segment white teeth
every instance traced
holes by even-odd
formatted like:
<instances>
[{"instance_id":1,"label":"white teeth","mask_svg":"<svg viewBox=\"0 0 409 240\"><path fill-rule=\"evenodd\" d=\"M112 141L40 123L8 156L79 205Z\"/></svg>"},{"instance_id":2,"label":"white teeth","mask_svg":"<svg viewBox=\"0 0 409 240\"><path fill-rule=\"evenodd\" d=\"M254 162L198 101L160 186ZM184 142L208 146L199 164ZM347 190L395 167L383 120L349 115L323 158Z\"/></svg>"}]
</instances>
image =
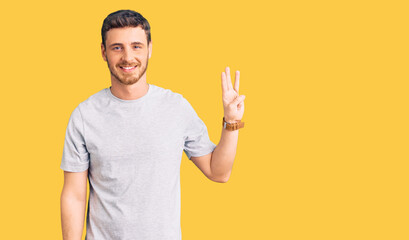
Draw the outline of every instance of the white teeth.
<instances>
[{"instance_id":1,"label":"white teeth","mask_svg":"<svg viewBox=\"0 0 409 240\"><path fill-rule=\"evenodd\" d=\"M121 67L124 69L128 70L134 68L136 66L132 67Z\"/></svg>"}]
</instances>

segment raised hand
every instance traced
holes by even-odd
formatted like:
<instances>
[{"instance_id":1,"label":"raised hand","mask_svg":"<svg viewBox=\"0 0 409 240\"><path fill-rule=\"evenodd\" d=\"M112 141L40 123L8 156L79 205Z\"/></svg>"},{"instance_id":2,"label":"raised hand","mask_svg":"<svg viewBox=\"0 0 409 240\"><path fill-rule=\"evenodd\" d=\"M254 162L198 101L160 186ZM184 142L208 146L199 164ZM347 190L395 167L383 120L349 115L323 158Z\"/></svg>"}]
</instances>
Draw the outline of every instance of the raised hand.
<instances>
[{"instance_id":1,"label":"raised hand","mask_svg":"<svg viewBox=\"0 0 409 240\"><path fill-rule=\"evenodd\" d=\"M244 112L244 103L245 95L239 95L239 86L240 72L238 71L235 72L235 83L233 88L231 79L230 74L230 68L226 66L225 72L222 72L221 78L222 86L222 96L224 111L224 116L226 121L230 123L235 122L242 119Z\"/></svg>"}]
</instances>

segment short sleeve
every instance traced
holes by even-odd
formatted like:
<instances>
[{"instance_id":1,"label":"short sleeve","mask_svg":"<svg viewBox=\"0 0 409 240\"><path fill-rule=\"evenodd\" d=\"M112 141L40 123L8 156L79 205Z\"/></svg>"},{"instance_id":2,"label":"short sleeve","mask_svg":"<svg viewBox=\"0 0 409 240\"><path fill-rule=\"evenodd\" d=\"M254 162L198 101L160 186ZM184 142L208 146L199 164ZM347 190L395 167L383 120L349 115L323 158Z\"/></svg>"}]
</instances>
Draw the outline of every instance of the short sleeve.
<instances>
[{"instance_id":1,"label":"short sleeve","mask_svg":"<svg viewBox=\"0 0 409 240\"><path fill-rule=\"evenodd\" d=\"M82 116L78 105L72 113L70 117L66 131L62 160L61 163L60 168L65 171L72 172L81 172L87 170L89 167L89 154L87 150L85 142Z\"/></svg>"},{"instance_id":2,"label":"short sleeve","mask_svg":"<svg viewBox=\"0 0 409 240\"><path fill-rule=\"evenodd\" d=\"M187 115L187 124L186 128L185 133L184 151L190 161L192 156L197 157L203 156L213 152L216 146L209 138L207 128L203 121L199 117L189 102L185 98L184 101L185 110Z\"/></svg>"}]
</instances>

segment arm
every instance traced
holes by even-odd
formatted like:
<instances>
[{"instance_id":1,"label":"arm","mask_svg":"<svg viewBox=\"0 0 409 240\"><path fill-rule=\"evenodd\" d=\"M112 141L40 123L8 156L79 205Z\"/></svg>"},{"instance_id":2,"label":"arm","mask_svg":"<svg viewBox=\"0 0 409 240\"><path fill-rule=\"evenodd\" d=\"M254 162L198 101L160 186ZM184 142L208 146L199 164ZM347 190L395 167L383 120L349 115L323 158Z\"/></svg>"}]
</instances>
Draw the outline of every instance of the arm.
<instances>
[{"instance_id":1,"label":"arm","mask_svg":"<svg viewBox=\"0 0 409 240\"><path fill-rule=\"evenodd\" d=\"M210 179L216 182L220 182L224 183L227 182L231 174L233 164L236 153L238 138L238 130L230 131L222 128L222 135L219 143L211 154L199 157L191 157L191 159L200 170ZM239 71L236 71L234 88L233 88L230 77L230 70L227 66L226 72L222 72L222 94L225 120L230 123L242 119L244 112L244 102L245 96L243 95L239 96L239 77L240 79Z\"/></svg>"},{"instance_id":2,"label":"arm","mask_svg":"<svg viewBox=\"0 0 409 240\"><path fill-rule=\"evenodd\" d=\"M231 131L227 130L223 128L220 141L213 152L212 157L210 162L210 166L212 173L213 177L217 179L221 179L222 182L227 182L231 174L232 168L236 153L238 138L238 134L239 130Z\"/></svg>"},{"instance_id":3,"label":"arm","mask_svg":"<svg viewBox=\"0 0 409 240\"><path fill-rule=\"evenodd\" d=\"M239 130L230 131L222 128L222 132L221 139L214 151L210 162L210 166L213 178L222 179L223 182L227 182L230 176L236 152L238 139L238 134ZM242 119L244 112L244 103L245 95L239 95L239 83L240 75L239 71L236 71L234 89L233 87L230 75L230 68L226 67L225 72L223 72L221 77L222 81L222 96L225 120L230 123Z\"/></svg>"},{"instance_id":4,"label":"arm","mask_svg":"<svg viewBox=\"0 0 409 240\"><path fill-rule=\"evenodd\" d=\"M238 130L234 131L229 131L225 129L222 129L221 139L219 143L213 152L207 155L198 157L191 157L191 159L196 166L200 169L207 178L215 182L223 183L227 182L231 174L233 164L236 153L237 144L238 140Z\"/></svg>"},{"instance_id":5,"label":"arm","mask_svg":"<svg viewBox=\"0 0 409 240\"><path fill-rule=\"evenodd\" d=\"M62 228L63 240L81 240L83 231L87 196L87 184L88 170L81 172L68 172L64 171L64 184L63 189L61 195L61 220Z\"/></svg>"}]
</instances>

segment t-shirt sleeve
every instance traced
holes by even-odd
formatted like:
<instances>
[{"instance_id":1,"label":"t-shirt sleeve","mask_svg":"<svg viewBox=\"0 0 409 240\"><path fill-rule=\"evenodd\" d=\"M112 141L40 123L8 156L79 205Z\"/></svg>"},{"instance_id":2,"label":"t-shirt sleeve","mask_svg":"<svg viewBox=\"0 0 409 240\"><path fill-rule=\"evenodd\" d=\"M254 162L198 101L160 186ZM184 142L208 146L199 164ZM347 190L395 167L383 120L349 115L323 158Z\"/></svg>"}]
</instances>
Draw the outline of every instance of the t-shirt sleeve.
<instances>
[{"instance_id":1,"label":"t-shirt sleeve","mask_svg":"<svg viewBox=\"0 0 409 240\"><path fill-rule=\"evenodd\" d=\"M190 161L192 156L197 157L203 156L213 152L216 146L209 138L207 128L203 121L199 117L189 102L184 98L184 106L186 107L187 119L186 123L187 123L185 134L184 151Z\"/></svg>"},{"instance_id":2,"label":"t-shirt sleeve","mask_svg":"<svg viewBox=\"0 0 409 240\"><path fill-rule=\"evenodd\" d=\"M66 131L62 160L61 163L60 168L64 170L70 172L81 172L87 170L89 167L89 154L86 147L84 135L84 128L82 116L78 105L71 114Z\"/></svg>"}]
</instances>

